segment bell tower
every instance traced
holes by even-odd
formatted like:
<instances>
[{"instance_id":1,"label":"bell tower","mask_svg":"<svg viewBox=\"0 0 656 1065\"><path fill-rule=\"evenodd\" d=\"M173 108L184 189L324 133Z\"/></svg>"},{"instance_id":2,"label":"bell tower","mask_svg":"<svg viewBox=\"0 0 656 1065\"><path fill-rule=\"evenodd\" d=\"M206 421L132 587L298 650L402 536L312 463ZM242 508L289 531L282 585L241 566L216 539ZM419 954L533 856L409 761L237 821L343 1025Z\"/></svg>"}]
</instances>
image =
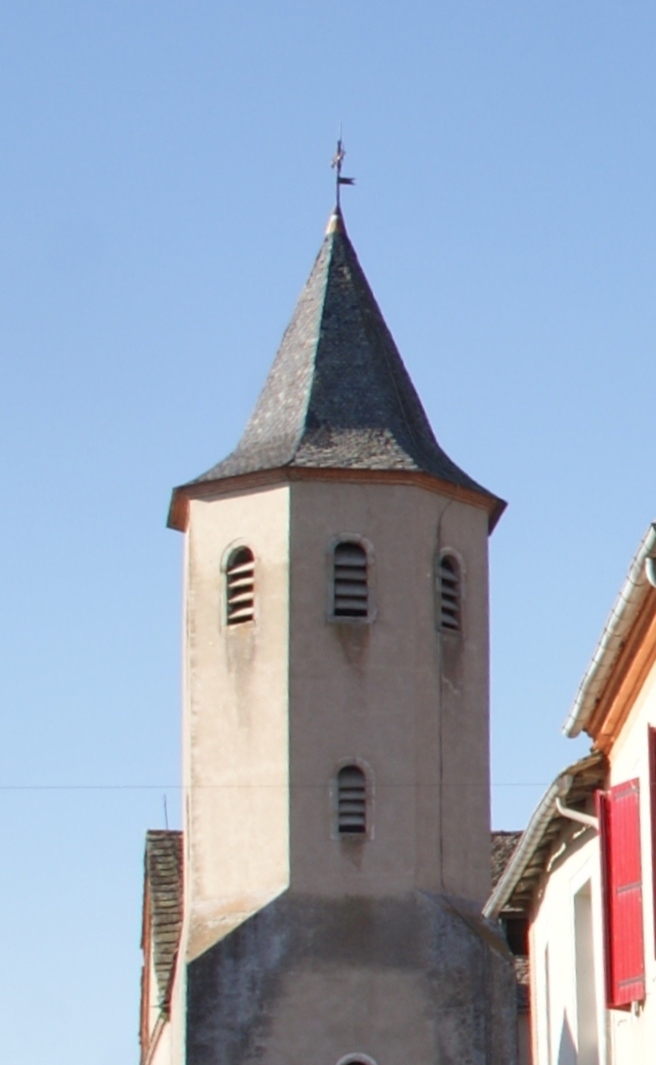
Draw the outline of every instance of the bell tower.
<instances>
[{"instance_id":1,"label":"bell tower","mask_svg":"<svg viewBox=\"0 0 656 1065\"><path fill-rule=\"evenodd\" d=\"M456 466L439 446L347 235L338 207L244 435L232 455L173 493L169 524L184 533L184 921L171 1019L179 1032L180 1059L191 1065L408 1065L506 1065L514 1060L514 977L503 947L479 915L490 886L487 538L505 505Z\"/></svg>"}]
</instances>

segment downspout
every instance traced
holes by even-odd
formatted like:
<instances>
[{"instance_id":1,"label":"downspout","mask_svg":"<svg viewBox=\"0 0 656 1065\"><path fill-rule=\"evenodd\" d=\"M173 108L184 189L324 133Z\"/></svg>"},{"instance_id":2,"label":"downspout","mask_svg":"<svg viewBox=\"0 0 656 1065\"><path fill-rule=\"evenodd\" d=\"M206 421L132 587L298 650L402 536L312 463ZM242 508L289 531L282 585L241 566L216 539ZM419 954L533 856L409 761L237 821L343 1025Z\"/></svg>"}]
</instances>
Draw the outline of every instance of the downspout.
<instances>
[{"instance_id":1,"label":"downspout","mask_svg":"<svg viewBox=\"0 0 656 1065\"><path fill-rule=\"evenodd\" d=\"M557 796L555 806L560 815L568 819L592 828L597 832L599 831L599 823L596 817L563 806L561 799Z\"/></svg>"},{"instance_id":2,"label":"downspout","mask_svg":"<svg viewBox=\"0 0 656 1065\"><path fill-rule=\"evenodd\" d=\"M560 815L568 819L594 829L597 832L599 832L599 821L596 817L564 806L562 800L566 798L573 782L573 777L567 773L559 778L558 783L560 790L555 800L555 805L557 810Z\"/></svg>"},{"instance_id":3,"label":"downspout","mask_svg":"<svg viewBox=\"0 0 656 1065\"><path fill-rule=\"evenodd\" d=\"M483 910L483 915L488 918L495 919L521 877L525 862L537 847L551 819L556 798L561 793L560 782L558 777L547 791L533 815L502 877L490 896Z\"/></svg>"},{"instance_id":4,"label":"downspout","mask_svg":"<svg viewBox=\"0 0 656 1065\"><path fill-rule=\"evenodd\" d=\"M501 878L491 894L483 910L483 916L495 920L521 878L525 867L538 846L550 822L558 803L565 799L575 778L582 769L597 764L602 757L596 752L579 761L559 775L546 792L532 816L526 829ZM589 819L589 816L563 806L558 811L563 816L578 821L598 831L597 819Z\"/></svg>"}]
</instances>

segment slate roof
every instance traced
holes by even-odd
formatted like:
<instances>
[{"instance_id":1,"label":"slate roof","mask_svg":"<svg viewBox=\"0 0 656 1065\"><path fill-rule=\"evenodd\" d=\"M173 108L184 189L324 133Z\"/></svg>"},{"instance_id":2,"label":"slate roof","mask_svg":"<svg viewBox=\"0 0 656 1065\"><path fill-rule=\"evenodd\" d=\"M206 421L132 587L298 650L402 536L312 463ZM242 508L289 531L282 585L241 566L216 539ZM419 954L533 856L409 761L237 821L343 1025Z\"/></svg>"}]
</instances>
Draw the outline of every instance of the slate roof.
<instances>
[{"instance_id":1,"label":"slate roof","mask_svg":"<svg viewBox=\"0 0 656 1065\"><path fill-rule=\"evenodd\" d=\"M183 832L170 830L149 830L146 835L145 858L145 887L148 894L151 926L150 931L153 962L161 1006L165 1011L169 1009L175 962L181 933L183 910Z\"/></svg>"},{"instance_id":2,"label":"slate roof","mask_svg":"<svg viewBox=\"0 0 656 1065\"><path fill-rule=\"evenodd\" d=\"M454 463L438 445L420 401L365 276L346 231L341 212L336 207L317 258L252 415L236 450L189 485L282 467L350 469L386 471L418 471L497 500Z\"/></svg>"}]
</instances>

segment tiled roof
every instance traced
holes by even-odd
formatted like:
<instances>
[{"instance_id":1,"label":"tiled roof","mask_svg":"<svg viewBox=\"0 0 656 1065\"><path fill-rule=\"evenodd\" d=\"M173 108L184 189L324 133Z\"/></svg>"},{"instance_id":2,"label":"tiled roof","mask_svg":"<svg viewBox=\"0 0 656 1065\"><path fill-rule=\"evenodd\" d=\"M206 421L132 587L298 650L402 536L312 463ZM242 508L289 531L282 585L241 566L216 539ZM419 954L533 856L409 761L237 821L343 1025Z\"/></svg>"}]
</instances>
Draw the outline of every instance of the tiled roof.
<instances>
[{"instance_id":1,"label":"tiled roof","mask_svg":"<svg viewBox=\"0 0 656 1065\"><path fill-rule=\"evenodd\" d=\"M492 840L491 856L492 866L492 888L495 888L503 875L518 844L523 835L523 831L492 831ZM520 1013L529 1011L530 985L530 968L529 957L522 955L517 955L513 958L517 985L517 1008Z\"/></svg>"},{"instance_id":2,"label":"tiled roof","mask_svg":"<svg viewBox=\"0 0 656 1065\"><path fill-rule=\"evenodd\" d=\"M555 849L561 845L564 833L571 831L572 822L558 812L556 800L563 797L568 807L584 813L589 811L595 790L603 786L607 770L606 759L601 752L595 751L570 766L560 774L542 798L520 840L509 856L496 882L484 909L486 916L495 917L504 911L513 909L528 914L542 875Z\"/></svg>"},{"instance_id":3,"label":"tiled roof","mask_svg":"<svg viewBox=\"0 0 656 1065\"><path fill-rule=\"evenodd\" d=\"M496 887L522 835L522 831L494 831L492 834L492 849L491 853L492 869L492 888Z\"/></svg>"},{"instance_id":4,"label":"tiled roof","mask_svg":"<svg viewBox=\"0 0 656 1065\"><path fill-rule=\"evenodd\" d=\"M195 484L282 467L422 472L483 495L502 509L504 505L455 465L437 443L421 403L367 281L345 229L341 213L334 212L322 246L248 425L235 451L190 484Z\"/></svg>"},{"instance_id":5,"label":"tiled roof","mask_svg":"<svg viewBox=\"0 0 656 1065\"><path fill-rule=\"evenodd\" d=\"M168 1011L176 956L181 933L183 910L183 840L181 831L163 830L147 831L145 851L145 875L149 904L153 965L156 977L160 1003L163 1009Z\"/></svg>"}]
</instances>

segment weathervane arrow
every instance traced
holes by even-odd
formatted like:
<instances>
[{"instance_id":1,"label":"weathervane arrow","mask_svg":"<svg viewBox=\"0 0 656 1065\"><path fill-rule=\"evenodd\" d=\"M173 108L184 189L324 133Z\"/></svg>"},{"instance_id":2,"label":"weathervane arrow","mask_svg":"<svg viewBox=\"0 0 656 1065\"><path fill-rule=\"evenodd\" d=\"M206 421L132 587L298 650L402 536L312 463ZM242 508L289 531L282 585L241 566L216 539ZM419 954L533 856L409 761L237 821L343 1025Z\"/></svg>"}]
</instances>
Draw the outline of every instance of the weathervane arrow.
<instances>
[{"instance_id":1,"label":"weathervane arrow","mask_svg":"<svg viewBox=\"0 0 656 1065\"><path fill-rule=\"evenodd\" d=\"M336 170L336 196L337 206L340 207L340 186L345 185L353 186L355 183L355 178L342 176L342 166L346 153L340 133L337 143L337 149L331 163L331 167Z\"/></svg>"}]
</instances>

